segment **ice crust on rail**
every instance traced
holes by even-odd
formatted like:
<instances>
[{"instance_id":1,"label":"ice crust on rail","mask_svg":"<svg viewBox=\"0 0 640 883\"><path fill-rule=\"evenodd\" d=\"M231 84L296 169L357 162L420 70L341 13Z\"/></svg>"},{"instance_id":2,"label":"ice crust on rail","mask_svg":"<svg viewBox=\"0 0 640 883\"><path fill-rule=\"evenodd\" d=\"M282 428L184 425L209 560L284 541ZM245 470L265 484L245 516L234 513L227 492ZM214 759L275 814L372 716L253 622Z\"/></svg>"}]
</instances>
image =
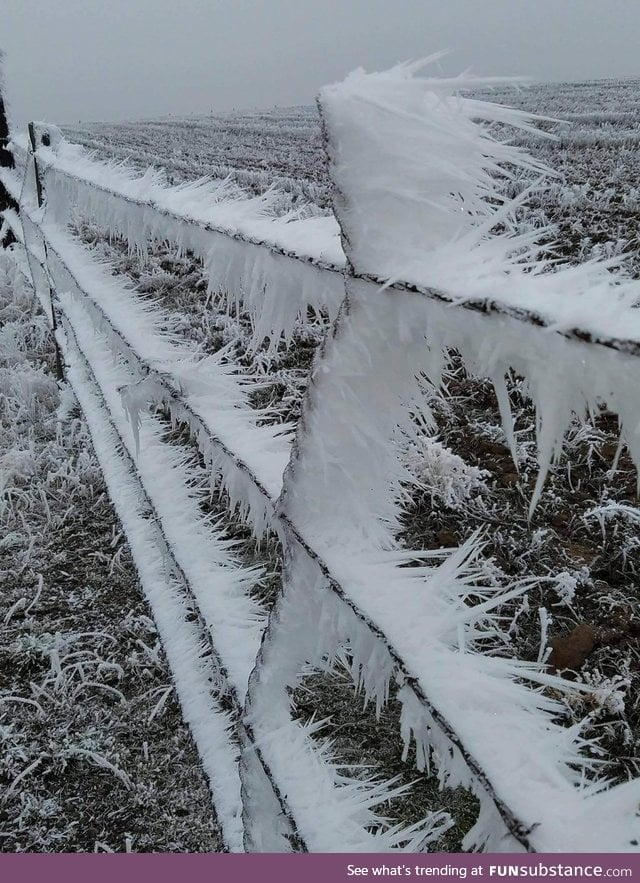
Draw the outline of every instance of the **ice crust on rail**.
<instances>
[{"instance_id":1,"label":"ice crust on rail","mask_svg":"<svg viewBox=\"0 0 640 883\"><path fill-rule=\"evenodd\" d=\"M150 498L163 518L163 528L176 558L188 578L206 622L228 670L231 682L242 698L264 626L264 613L249 596L250 586L261 576L256 570L240 567L233 555L233 542L215 533L198 508L198 494L206 478L185 462L185 450L161 441L165 430L154 417L148 414L140 415L137 445L129 418L122 405L118 389L131 379L127 368L113 363L113 354L96 331L90 315L74 295L61 293L60 304L77 337L90 352L90 362L115 426L123 439Z\"/></svg>"},{"instance_id":2,"label":"ice crust on rail","mask_svg":"<svg viewBox=\"0 0 640 883\"><path fill-rule=\"evenodd\" d=\"M640 282L626 277L618 259L590 261L575 267L560 267L540 258L539 239L545 231L519 232L515 216L525 196L509 201L502 198L494 176L505 162L541 175L554 174L517 147L490 139L477 119L530 129L537 118L503 106L460 97L457 90L482 86L483 80L419 78L411 66L401 66L383 74L355 73L343 84L322 91L323 113L333 126L351 126L349 137L333 158L333 176L343 192L361 190L364 233L355 258L356 270L386 281L403 282L439 292L454 303L478 301L531 311L556 330L580 329L595 336L640 342L640 318L633 306L640 300ZM340 276L346 265L335 218L269 218L269 194L246 199L234 184L207 181L173 187L162 186L162 174L153 168L141 177L122 164L97 162L79 148L62 140L57 149L41 148L52 217L66 223L72 205L112 234L125 237L132 250L145 254L149 240L171 241L204 259L211 293L225 292L253 318L255 346L265 340L291 339L295 323L310 308L334 318L344 293ZM436 132L425 132L425 113L437 109ZM447 136L451 139L446 160L437 159ZM398 215L392 234L384 231L384 223ZM402 108L402 89L412 93L408 108ZM489 235L497 223L506 228L504 236ZM376 150L385 152L385 161L375 165ZM336 109L342 100L350 105L347 113ZM357 159L348 160L348 151L358 151ZM381 100L372 98L375 90L382 91Z\"/></svg>"},{"instance_id":3,"label":"ice crust on rail","mask_svg":"<svg viewBox=\"0 0 640 883\"><path fill-rule=\"evenodd\" d=\"M199 366L192 353L162 330L168 317L109 276L104 267L92 262L85 248L76 244L52 225L37 227L24 206L22 216L26 231L42 232L49 247L50 267L61 304L80 340L91 340L92 366L119 432L152 497L159 498L159 507L168 513L167 530L176 532L173 538L185 571L201 591L200 600L213 633L217 634L230 668L235 689L243 696L259 643L264 616L248 595L248 585L258 577L254 572L219 573L216 596L207 588L216 557L229 550L231 543L213 540L209 526L204 524L196 502L198 484L202 483L181 460L183 454L161 442L162 428L148 413L146 396L140 397L133 422L123 405L120 390L127 389L140 378L140 367L136 359L131 366L121 345L110 351L100 344L100 334L108 338L115 328L103 320L114 317L138 359L146 356L147 364L178 371L178 386L188 386L187 377L195 372L197 386ZM242 383L220 362L206 360L210 363L204 369L208 393L226 400L220 410L240 411L246 400ZM249 420L245 430L260 433L248 409ZM106 304L106 313L95 310L96 304ZM236 628L241 629L241 636L232 636ZM114 365L114 352L121 355ZM91 298L81 284L93 292ZM226 556L228 568L232 559Z\"/></svg>"},{"instance_id":4,"label":"ice crust on rail","mask_svg":"<svg viewBox=\"0 0 640 883\"><path fill-rule=\"evenodd\" d=\"M360 622L348 631L337 624L353 626L353 614L335 595L326 592L322 575L305 553L294 543L289 546L288 566L295 572L295 579L278 599L261 651L260 662L252 674L247 704L247 719L251 722L262 750L279 779L288 783L288 798L303 837L312 852L353 852L426 851L451 824L448 814L438 811L430 813L420 822L407 828L389 825L379 809L386 801L405 790L383 780L352 777L346 768L332 759L330 737L312 749L311 736L324 728L327 721L292 723L289 690L298 686L305 673L313 669L327 670L343 646L341 642L351 637L355 659L366 663L371 681L382 671L389 673L386 650ZM336 813L335 793L343 807ZM291 760L293 756L297 762L294 769Z\"/></svg>"},{"instance_id":5,"label":"ice crust on rail","mask_svg":"<svg viewBox=\"0 0 640 883\"><path fill-rule=\"evenodd\" d=\"M281 491L283 472L290 455L291 427L286 424L258 425L267 415L250 407L248 400L254 381L228 362L224 350L205 358L200 357L192 347L166 330L171 324L171 316L109 273L108 265L95 263L89 251L48 221L42 228L50 245L51 259L57 266L62 289L80 291L96 309L94 320L104 333L118 332L145 369L154 371L158 380L168 379L181 400L197 414L208 428L250 466L274 501ZM127 400L132 415L147 404L150 396L155 401L168 399L168 394L148 383L129 386ZM189 421L189 414L179 408L179 400L166 402L175 412L175 416ZM114 347L122 350L124 341L113 339ZM143 369L135 380L140 380L146 375ZM100 323L100 313L109 321ZM229 487L233 480L227 473Z\"/></svg>"},{"instance_id":6,"label":"ice crust on rail","mask_svg":"<svg viewBox=\"0 0 640 883\"><path fill-rule=\"evenodd\" d=\"M335 317L344 293L339 271L344 265L337 226L333 217L276 216L272 213L278 196L272 192L249 198L232 182L204 180L168 188L160 171L151 168L141 177L121 164L96 162L81 148L61 140L56 150L41 147L37 154L44 165L49 218L64 225L72 218L72 209L110 233L127 239L130 249L146 255L149 241L170 241L200 257L206 266L210 294L233 292L232 301L253 317L255 346L266 340L291 340L296 321L307 316L307 310L326 311L329 320Z\"/></svg>"},{"instance_id":7,"label":"ice crust on rail","mask_svg":"<svg viewBox=\"0 0 640 883\"><path fill-rule=\"evenodd\" d=\"M162 444L155 420L148 415L143 423L160 444L144 446L142 457L138 449L134 458L131 433L125 436L123 459L129 458L131 469L137 461L142 499L141 524L150 528L161 558L165 579L179 584L187 579L178 598L183 611L175 611L167 627L171 629L170 645L181 615L187 618L192 649L203 658L209 655L204 698L198 703L201 716L195 718L191 707L185 708L185 716L191 725L206 769L210 776L213 796L231 851L244 851L244 835L240 795L248 786L247 776L239 776L239 751L246 748L247 735L239 720L238 696L242 699L248 673L256 651L260 632L252 637L251 632L261 628L261 618L255 616L257 608L246 596L248 585L255 578L256 570L239 568L229 553L233 544L212 532L209 525L203 533L199 512L189 511L190 499L199 483L198 476L186 474L172 483L180 469L188 471L178 452ZM123 369L114 362L109 348L97 346L98 336L94 333L89 357L78 342L78 334L94 329L79 303L73 304L73 295L66 295L68 309L63 320L67 333L96 385L95 371L107 383L106 391L97 386L97 404L105 425L111 424L116 451L121 446L123 422L117 399L116 377L108 375ZM269 851L288 851L286 822L274 800L273 789L255 756L257 779L251 788L270 820L279 819L278 825L268 827L262 845ZM236 715L223 711L226 730L221 738L214 721L207 722L207 699L217 710L219 698L231 699ZM164 470L159 496L155 483L153 505L161 521L150 518L148 490L143 482L150 479L149 469ZM198 629L197 625L221 639L222 655ZM170 665L178 665L175 672L181 700L181 659L169 653ZM228 583L235 578L242 597L230 598ZM186 530L192 544L191 550L179 530L190 521ZM238 608L238 600L254 608L254 614ZM128 510L122 524L127 529L134 513ZM217 599L208 591L213 580L216 584ZM71 325L70 316L75 313L76 326ZM226 760L219 758L220 747ZM208 557L205 568L199 566ZM184 554L192 556L185 563Z\"/></svg>"}]
</instances>

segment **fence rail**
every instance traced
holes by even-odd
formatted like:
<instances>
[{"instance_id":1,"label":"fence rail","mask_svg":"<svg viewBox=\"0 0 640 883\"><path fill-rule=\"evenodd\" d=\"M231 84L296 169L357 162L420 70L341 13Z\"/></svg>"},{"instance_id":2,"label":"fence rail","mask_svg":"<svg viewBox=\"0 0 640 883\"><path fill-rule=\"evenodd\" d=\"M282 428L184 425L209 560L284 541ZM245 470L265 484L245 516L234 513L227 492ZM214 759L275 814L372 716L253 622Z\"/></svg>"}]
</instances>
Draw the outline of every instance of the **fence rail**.
<instances>
[{"instance_id":1,"label":"fence rail","mask_svg":"<svg viewBox=\"0 0 640 883\"><path fill-rule=\"evenodd\" d=\"M438 812L406 831L382 825L374 810L391 793L378 783L347 778L312 739L313 727L293 720L287 695L306 665L324 669L346 655L354 682L383 706L392 677L398 682L404 743L415 741L419 768L433 760L444 784L465 786L480 798L480 816L464 842L467 848L541 851L626 850L637 835L633 807L640 799L638 781L597 793L584 777L591 764L579 736L555 722L559 706L541 691L547 686L562 691L568 684L537 665L481 655L474 642L499 605L522 591L521 584L471 607L466 603L473 580L473 543L435 564L424 552L394 549L393 530L402 478L393 438L411 423L421 375L437 385L448 349L455 348L471 368L494 379L508 439L510 413L503 374L512 367L528 378L539 410L540 490L545 471L576 401L606 401L631 428L640 416L640 323L628 307L636 288L596 267L586 280L578 271L553 274L555 285L573 287L577 296L558 306L547 295L549 280L510 265L512 294L505 288L505 272L496 275L496 296L463 291L455 275L448 291L414 280L385 279L374 261L369 273L357 218L359 191L344 187L344 164L353 161L331 90L321 99L330 167L337 185L336 220L264 222L258 200L225 199L224 187L164 188L147 176L138 179L85 157L44 126L32 128L32 144L16 137L12 146L24 180L11 168L0 169L0 182L21 211L5 208L2 218L27 256L33 286L51 320L69 379L83 405L114 503L126 530L140 577L164 637L180 697L210 779L227 846L232 850L365 851L426 849L442 830ZM310 308L325 314L328 331L316 357L295 437L264 427L249 406L242 377L218 359L203 377L191 351L162 335L163 313L94 262L66 227L73 208L143 252L148 240L171 240L205 260L211 291L251 313L255 345L290 337L294 321ZM168 464L175 495L190 480L165 454L153 408L161 405L176 424L186 425L209 470L259 538L267 530L277 533L286 560L281 589L268 619L247 600L252 574L243 574L217 603L215 582L232 563L195 555L187 530L203 535L202 519L186 496L183 511L154 482L152 456ZM552 360L571 369L561 403L544 392ZM155 544L166 553L165 590L154 588L148 548ZM194 656L190 672L169 632L170 607ZM613 315L597 310L607 292L626 308ZM139 501L127 512L125 485ZM544 295L540 310L531 292L537 287ZM206 694L208 712L199 716L198 702ZM207 664L196 653L205 643Z\"/></svg>"},{"instance_id":2,"label":"fence rail","mask_svg":"<svg viewBox=\"0 0 640 883\"><path fill-rule=\"evenodd\" d=\"M339 226L326 225L321 232L325 241L312 248L307 241L302 249L286 244L286 227L271 236L252 235L249 229L236 229L231 225L207 221L207 188L203 186L201 195L196 188L190 210L202 194L199 216L188 211L169 208L168 188L158 188L157 198L137 198L124 192L134 179L120 170L120 188L107 186L101 179L105 174L105 167L95 163L97 181L71 172L72 158L61 164L53 152L41 149L43 169L74 183L78 190L86 188L165 218L171 222L174 241L180 241L180 225L185 225L287 259L290 271L304 273L304 266L320 271L313 277L315 285L324 295L323 307L329 310L330 319L335 316L343 295L343 278L346 267L344 255L334 241L339 233ZM570 340L600 345L635 356L640 355L640 342L636 337L618 336L596 327L565 326L572 321L546 306L546 311L508 303L496 296L474 297L463 292L454 294L408 281L390 281L365 272L355 273L351 267L349 274L370 285L372 292L383 288L390 292L411 292L444 304L494 317L506 317L552 331ZM25 160L27 150L18 140L12 144ZM202 250L205 261L212 250L210 241ZM296 281L302 289L306 288L304 277L300 276ZM269 279L267 284L276 285L279 272L275 270L275 280ZM123 232L111 222L112 232ZM333 253L331 260L324 257L326 252ZM186 188L177 187L178 194Z\"/></svg>"}]
</instances>

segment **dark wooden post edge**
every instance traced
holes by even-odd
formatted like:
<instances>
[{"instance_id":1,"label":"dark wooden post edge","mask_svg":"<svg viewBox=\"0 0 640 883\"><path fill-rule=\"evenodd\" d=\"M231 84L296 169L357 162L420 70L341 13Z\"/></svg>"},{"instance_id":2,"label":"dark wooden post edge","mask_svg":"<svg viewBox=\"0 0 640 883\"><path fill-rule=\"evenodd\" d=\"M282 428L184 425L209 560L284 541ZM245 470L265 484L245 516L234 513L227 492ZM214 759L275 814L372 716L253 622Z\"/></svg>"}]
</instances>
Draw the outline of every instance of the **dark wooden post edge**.
<instances>
[{"instance_id":1,"label":"dark wooden post edge","mask_svg":"<svg viewBox=\"0 0 640 883\"><path fill-rule=\"evenodd\" d=\"M10 138L4 98L2 93L3 81L1 68L3 56L0 50L0 167L5 168L14 168L15 163L12 152L9 150L8 143ZM18 205L0 181L0 212L10 208L16 211L18 210ZM7 229L4 236L0 242L0 247L7 247L13 244L16 240L12 231Z\"/></svg>"}]
</instances>

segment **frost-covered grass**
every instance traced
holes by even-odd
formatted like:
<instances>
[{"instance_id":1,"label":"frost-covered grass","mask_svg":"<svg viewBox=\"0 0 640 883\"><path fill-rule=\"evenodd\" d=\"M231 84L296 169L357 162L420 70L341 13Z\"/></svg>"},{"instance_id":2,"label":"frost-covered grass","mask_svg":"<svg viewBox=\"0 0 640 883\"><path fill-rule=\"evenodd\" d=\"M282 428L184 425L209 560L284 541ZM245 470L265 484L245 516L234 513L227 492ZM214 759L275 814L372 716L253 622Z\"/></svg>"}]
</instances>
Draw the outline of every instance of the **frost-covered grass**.
<instances>
[{"instance_id":1,"label":"frost-covered grass","mask_svg":"<svg viewBox=\"0 0 640 883\"><path fill-rule=\"evenodd\" d=\"M0 618L3 623L0 653L0 849L4 851L208 851L222 848L209 793L189 732L184 725L153 620L142 598L126 542L110 504L86 428L69 387L58 387L51 372L52 347L46 318L33 304L31 292L6 254L0 255L0 537Z\"/></svg>"},{"instance_id":2,"label":"frost-covered grass","mask_svg":"<svg viewBox=\"0 0 640 883\"><path fill-rule=\"evenodd\" d=\"M503 432L498 408L491 385L470 377L460 367L448 378L446 398L432 400L441 443L472 470L482 471L482 485L469 495L459 494L453 505L446 498L419 489L405 515L405 540L410 547L438 548L456 545L481 528L485 535L484 566L487 583L501 584L519 577L539 576L543 582L523 600L514 601L504 609L509 641L493 651L526 659L538 659L544 639L539 610L543 607L549 615L548 639L568 632L583 621L596 628L596 644L583 667L574 676L579 681L604 685L595 697L568 696L568 724L592 713L592 727L585 732L600 736L609 753L606 772L619 781L638 776L637 755L640 748L640 718L637 697L640 686L640 582L636 528L620 509L611 509L601 528L590 512L615 499L637 514L636 469L623 452L615 474L611 468L617 450L617 421L606 412L591 420L573 422L561 460L552 468L533 520L528 520L528 502L537 475L533 408L518 395L518 380L511 382L512 401L516 401L515 426L519 455L516 469ZM617 693L618 705L608 699L610 691Z\"/></svg>"}]
</instances>

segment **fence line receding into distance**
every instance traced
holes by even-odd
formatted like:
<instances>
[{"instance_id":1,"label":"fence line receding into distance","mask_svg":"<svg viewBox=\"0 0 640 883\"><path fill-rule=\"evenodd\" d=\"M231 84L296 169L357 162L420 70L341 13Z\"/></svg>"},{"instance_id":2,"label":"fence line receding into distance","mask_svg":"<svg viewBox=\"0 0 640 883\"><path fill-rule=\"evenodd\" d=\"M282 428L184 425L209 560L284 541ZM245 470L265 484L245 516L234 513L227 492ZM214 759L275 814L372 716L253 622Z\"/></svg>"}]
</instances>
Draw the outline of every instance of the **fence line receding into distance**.
<instances>
[{"instance_id":1,"label":"fence line receding into distance","mask_svg":"<svg viewBox=\"0 0 640 883\"><path fill-rule=\"evenodd\" d=\"M510 226L518 207L500 202L498 169L511 162L539 172L534 161L494 138L480 120L528 127L530 118L455 95L459 81L425 80L406 67L383 74L355 76L321 93L320 109L335 194L333 218L269 219L264 196L243 200L226 182L167 188L153 172L141 177L89 157L46 125L31 126L31 140L13 137L14 166L0 169L4 191L3 230L11 232L16 259L52 322L60 365L82 405L115 508L125 528L205 770L228 848L235 851L377 851L429 849L450 822L437 808L419 824L402 828L382 819L395 786L346 771L308 723L295 719L288 696L307 672L346 663L356 686L381 709L396 680L405 745L414 744L420 770L433 763L444 786L468 788L479 800L479 817L465 838L464 848L542 851L629 851L638 834L639 781L606 789L594 785L591 757L579 733L558 723L560 704L547 693L570 687L540 665L483 653L483 638L499 629L497 610L525 587L488 591L475 564L477 539L446 556L398 548L394 542L407 475L398 452L415 428L425 377L436 389L449 352L455 349L469 370L494 381L507 438L514 446L505 376L512 368L524 376L537 408L540 475L532 506L573 412L602 403L619 414L630 454L640 462L635 432L640 416L640 322L632 306L640 286L600 265L543 272L533 241ZM223 300L251 316L254 346L290 341L295 323L311 309L325 318L327 332L314 361L297 427L268 426L249 402L251 382L223 353L202 361L189 346L164 332L166 314L95 260L68 225L78 214L144 254L150 241L169 241L203 259L214 303ZM258 538L271 532L282 546L284 569L277 600L268 614L251 596L259 572L242 566L201 512L193 489L196 476L166 436L166 418L188 429L211 478Z\"/></svg>"}]
</instances>

